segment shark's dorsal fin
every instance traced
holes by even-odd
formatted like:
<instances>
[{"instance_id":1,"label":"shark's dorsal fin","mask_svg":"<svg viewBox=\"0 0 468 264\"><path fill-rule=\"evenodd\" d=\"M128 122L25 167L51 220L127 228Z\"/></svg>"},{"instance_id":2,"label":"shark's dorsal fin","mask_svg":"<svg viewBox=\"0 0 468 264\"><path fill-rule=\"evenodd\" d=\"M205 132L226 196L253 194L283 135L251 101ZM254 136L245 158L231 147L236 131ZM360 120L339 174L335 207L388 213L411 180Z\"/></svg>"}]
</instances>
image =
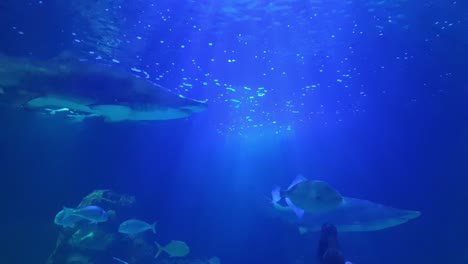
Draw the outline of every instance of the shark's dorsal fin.
<instances>
[{"instance_id":1,"label":"shark's dorsal fin","mask_svg":"<svg viewBox=\"0 0 468 264\"><path fill-rule=\"evenodd\" d=\"M300 175L297 175L295 179L288 188L288 190L289 190L296 185L307 180L305 177L299 174Z\"/></svg>"}]
</instances>

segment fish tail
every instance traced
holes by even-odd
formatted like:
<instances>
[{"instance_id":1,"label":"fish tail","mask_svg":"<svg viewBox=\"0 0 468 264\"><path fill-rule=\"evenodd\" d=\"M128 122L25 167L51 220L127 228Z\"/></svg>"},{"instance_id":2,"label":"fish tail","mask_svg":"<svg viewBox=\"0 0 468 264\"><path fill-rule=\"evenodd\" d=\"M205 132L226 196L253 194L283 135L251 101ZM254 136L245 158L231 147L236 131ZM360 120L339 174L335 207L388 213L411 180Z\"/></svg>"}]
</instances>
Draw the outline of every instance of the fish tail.
<instances>
[{"instance_id":1,"label":"fish tail","mask_svg":"<svg viewBox=\"0 0 468 264\"><path fill-rule=\"evenodd\" d=\"M272 202L275 203L279 202L281 199L281 191L280 187L275 187L272 191Z\"/></svg>"},{"instance_id":2,"label":"fish tail","mask_svg":"<svg viewBox=\"0 0 468 264\"><path fill-rule=\"evenodd\" d=\"M155 230L156 224L158 222L154 222L151 227L152 232L155 234L156 234L156 228Z\"/></svg>"},{"instance_id":3,"label":"fish tail","mask_svg":"<svg viewBox=\"0 0 468 264\"><path fill-rule=\"evenodd\" d=\"M157 245L158 250L154 258L156 259L162 252L162 249L160 245L155 240L156 247Z\"/></svg>"}]
</instances>

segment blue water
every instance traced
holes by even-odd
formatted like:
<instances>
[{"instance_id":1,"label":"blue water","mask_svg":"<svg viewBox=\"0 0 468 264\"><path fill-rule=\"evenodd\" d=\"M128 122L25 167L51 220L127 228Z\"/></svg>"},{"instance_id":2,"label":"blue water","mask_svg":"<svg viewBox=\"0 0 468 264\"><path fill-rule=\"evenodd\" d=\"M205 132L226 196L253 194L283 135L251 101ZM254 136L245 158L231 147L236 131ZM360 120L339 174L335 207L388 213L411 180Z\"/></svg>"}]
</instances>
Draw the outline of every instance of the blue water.
<instances>
[{"instance_id":1,"label":"blue water","mask_svg":"<svg viewBox=\"0 0 468 264\"><path fill-rule=\"evenodd\" d=\"M65 206L77 206L83 197L97 189L111 189L118 193L135 196L136 204L130 216L157 223L157 235L145 237L152 246L152 239L164 244L174 239L185 241L192 251L186 258L143 263L193 263L216 256L224 263L316 263L317 232L300 236L296 227L271 217L262 210L274 186L288 186L297 174L328 182L346 196L369 200L398 208L422 211L422 217L382 231L339 234L344 253L349 260L356 264L468 263L468 244L466 175L468 171L467 81L468 7L463 1L280 1L185 1L153 0L43 1L31 1L5 1L0 4L0 54L36 58L46 61L68 50L87 61L121 67L188 97L209 102L208 110L185 119L167 121L110 123L94 120L77 124L59 118L39 116L32 112L0 107L0 200L2 209L0 251L0 263L45 263L55 246L61 227L54 224L54 215ZM111 257L130 256L119 251L109 251L107 263L115 263Z\"/></svg>"}]
</instances>

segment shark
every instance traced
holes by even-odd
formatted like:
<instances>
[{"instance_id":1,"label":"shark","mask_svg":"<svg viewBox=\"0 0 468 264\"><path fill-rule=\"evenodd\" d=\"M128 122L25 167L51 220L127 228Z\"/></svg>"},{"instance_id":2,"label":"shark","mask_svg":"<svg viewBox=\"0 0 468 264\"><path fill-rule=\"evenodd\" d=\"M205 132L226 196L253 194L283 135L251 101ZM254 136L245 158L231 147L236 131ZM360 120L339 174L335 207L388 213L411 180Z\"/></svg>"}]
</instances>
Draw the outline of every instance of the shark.
<instances>
[{"instance_id":1,"label":"shark","mask_svg":"<svg viewBox=\"0 0 468 264\"><path fill-rule=\"evenodd\" d=\"M108 122L167 120L186 118L207 109L207 102L188 98L173 92L166 88L150 81L146 78L137 76L129 71L112 65L81 60L69 54L62 55L55 58L44 60L27 57L15 57L0 55L0 104L54 115L62 114L75 121L81 121L87 118L98 117Z\"/></svg>"},{"instance_id":2,"label":"shark","mask_svg":"<svg viewBox=\"0 0 468 264\"><path fill-rule=\"evenodd\" d=\"M324 213L313 213L305 212L301 219L297 218L293 208L276 202L272 201L269 207L270 215L277 217L289 224L296 226L301 235L311 232L320 232L322 224L329 223L334 224L339 232L366 232L382 230L397 226L403 224L420 217L421 213L420 211L400 209L384 205L367 200L343 196L343 203L336 208Z\"/></svg>"}]
</instances>

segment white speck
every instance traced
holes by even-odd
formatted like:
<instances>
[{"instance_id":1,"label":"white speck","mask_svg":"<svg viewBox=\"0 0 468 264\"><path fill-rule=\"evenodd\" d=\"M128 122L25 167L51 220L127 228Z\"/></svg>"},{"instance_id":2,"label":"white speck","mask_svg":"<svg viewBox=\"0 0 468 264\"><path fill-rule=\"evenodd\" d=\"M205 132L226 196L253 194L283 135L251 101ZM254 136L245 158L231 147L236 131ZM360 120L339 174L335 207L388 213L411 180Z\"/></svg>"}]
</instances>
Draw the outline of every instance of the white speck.
<instances>
[{"instance_id":1,"label":"white speck","mask_svg":"<svg viewBox=\"0 0 468 264\"><path fill-rule=\"evenodd\" d=\"M140 40L142 39L142 37L138 36L137 35L137 39Z\"/></svg>"},{"instance_id":2,"label":"white speck","mask_svg":"<svg viewBox=\"0 0 468 264\"><path fill-rule=\"evenodd\" d=\"M116 59L112 59L112 62L116 63L120 63L120 61Z\"/></svg>"}]
</instances>

